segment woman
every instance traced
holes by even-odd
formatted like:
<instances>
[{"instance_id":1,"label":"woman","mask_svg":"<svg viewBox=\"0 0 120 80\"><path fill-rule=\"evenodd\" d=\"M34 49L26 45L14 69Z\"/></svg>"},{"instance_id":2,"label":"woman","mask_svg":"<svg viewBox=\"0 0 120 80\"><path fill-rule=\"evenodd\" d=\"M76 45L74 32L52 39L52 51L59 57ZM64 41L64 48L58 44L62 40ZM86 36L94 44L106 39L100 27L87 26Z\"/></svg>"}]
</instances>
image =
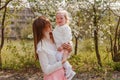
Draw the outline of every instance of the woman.
<instances>
[{"instance_id":1,"label":"woman","mask_svg":"<svg viewBox=\"0 0 120 80\"><path fill-rule=\"evenodd\" d=\"M36 58L40 60L39 61L41 66L41 68L44 74L44 80L67 80L65 76L65 72L63 68L63 64L66 62L67 58L64 56L62 60L63 61L57 61L55 56L57 52L57 48L54 42L53 38L51 34L52 30L51 25L48 19L42 16L40 17L35 20L34 20L33 24L33 28L34 40L35 48ZM62 46L70 51L72 50L71 46L68 44L63 44Z\"/></svg>"}]
</instances>

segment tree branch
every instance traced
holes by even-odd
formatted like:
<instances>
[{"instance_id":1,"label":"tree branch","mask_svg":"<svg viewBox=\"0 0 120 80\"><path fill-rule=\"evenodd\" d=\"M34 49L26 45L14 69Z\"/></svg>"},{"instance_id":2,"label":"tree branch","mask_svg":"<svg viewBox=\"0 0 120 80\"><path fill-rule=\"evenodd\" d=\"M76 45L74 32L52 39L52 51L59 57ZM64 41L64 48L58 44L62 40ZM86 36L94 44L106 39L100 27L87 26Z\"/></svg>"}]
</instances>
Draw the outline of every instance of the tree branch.
<instances>
[{"instance_id":1,"label":"tree branch","mask_svg":"<svg viewBox=\"0 0 120 80\"><path fill-rule=\"evenodd\" d=\"M6 6L5 8L2 20L2 29L1 33L2 35L0 48L0 52L1 52L2 49L4 44L4 26L6 14L7 8ZM0 53L0 54L1 54L2 53ZM1 56L0 55L0 57L1 57Z\"/></svg>"},{"instance_id":2,"label":"tree branch","mask_svg":"<svg viewBox=\"0 0 120 80\"><path fill-rule=\"evenodd\" d=\"M1 10L7 6L9 2L13 1L11 0L10 0L6 2L4 6L0 7L0 11ZM0 0L0 1L1 1L2 0Z\"/></svg>"},{"instance_id":3,"label":"tree branch","mask_svg":"<svg viewBox=\"0 0 120 80\"><path fill-rule=\"evenodd\" d=\"M104 9L101 13L101 15L99 15L98 20L100 20L101 19L103 14L104 14L107 9L107 6L106 9Z\"/></svg>"},{"instance_id":4,"label":"tree branch","mask_svg":"<svg viewBox=\"0 0 120 80\"><path fill-rule=\"evenodd\" d=\"M118 17L120 17L120 15L116 14L110 7L109 9L112 13Z\"/></svg>"},{"instance_id":5,"label":"tree branch","mask_svg":"<svg viewBox=\"0 0 120 80\"><path fill-rule=\"evenodd\" d=\"M0 1L0 8L1 6L1 0Z\"/></svg>"}]
</instances>

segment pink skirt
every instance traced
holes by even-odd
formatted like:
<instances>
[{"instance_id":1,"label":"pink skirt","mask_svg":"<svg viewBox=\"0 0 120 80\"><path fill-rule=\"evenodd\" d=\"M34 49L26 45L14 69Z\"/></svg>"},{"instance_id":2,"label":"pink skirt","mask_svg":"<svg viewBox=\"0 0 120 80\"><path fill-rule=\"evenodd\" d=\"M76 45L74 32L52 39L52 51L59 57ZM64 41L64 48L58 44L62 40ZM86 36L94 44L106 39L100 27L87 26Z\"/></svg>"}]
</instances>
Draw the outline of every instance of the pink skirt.
<instances>
[{"instance_id":1,"label":"pink skirt","mask_svg":"<svg viewBox=\"0 0 120 80\"><path fill-rule=\"evenodd\" d=\"M44 80L67 80L65 76L64 69L62 69L64 68L60 69L48 75L44 75Z\"/></svg>"}]
</instances>

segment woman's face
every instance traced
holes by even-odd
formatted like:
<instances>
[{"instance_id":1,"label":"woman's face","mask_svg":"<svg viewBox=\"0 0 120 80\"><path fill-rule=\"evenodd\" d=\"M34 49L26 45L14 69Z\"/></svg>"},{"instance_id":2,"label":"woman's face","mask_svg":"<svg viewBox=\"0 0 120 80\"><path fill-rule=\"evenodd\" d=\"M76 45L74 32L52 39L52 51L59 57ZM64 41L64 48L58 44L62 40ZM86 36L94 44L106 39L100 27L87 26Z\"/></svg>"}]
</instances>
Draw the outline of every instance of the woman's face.
<instances>
[{"instance_id":1,"label":"woman's face","mask_svg":"<svg viewBox=\"0 0 120 80\"><path fill-rule=\"evenodd\" d=\"M47 24L44 29L43 32L44 33L48 33L52 32L52 28L50 24Z\"/></svg>"}]
</instances>

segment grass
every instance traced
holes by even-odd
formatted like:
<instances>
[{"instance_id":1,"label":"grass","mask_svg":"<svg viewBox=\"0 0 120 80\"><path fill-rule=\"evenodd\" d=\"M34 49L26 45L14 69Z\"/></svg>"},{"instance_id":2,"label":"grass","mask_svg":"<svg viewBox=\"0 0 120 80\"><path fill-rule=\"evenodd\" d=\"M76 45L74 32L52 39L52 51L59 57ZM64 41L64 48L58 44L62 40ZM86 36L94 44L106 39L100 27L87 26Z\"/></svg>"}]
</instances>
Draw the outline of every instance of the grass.
<instances>
[{"instance_id":1,"label":"grass","mask_svg":"<svg viewBox=\"0 0 120 80\"><path fill-rule=\"evenodd\" d=\"M100 68L97 63L96 55L94 50L93 43L92 44L91 40L87 40L89 41L82 41L79 43L78 50L78 54L76 55L72 55L70 59L69 60L71 64L72 64L74 69L77 73L90 72L96 73L97 72L101 72L106 73L108 71L120 70L120 63L116 63L112 61L111 55L109 51L108 53L106 50L106 47L101 45L100 46L100 53L103 66L103 68ZM2 51L2 68L5 69L10 69L19 70L30 67L40 68L39 63L40 62L35 61L34 54L34 50L33 41L19 40L15 41L13 40L9 41L11 40L7 41L6 40L4 47Z\"/></svg>"},{"instance_id":2,"label":"grass","mask_svg":"<svg viewBox=\"0 0 120 80\"><path fill-rule=\"evenodd\" d=\"M3 47L2 54L2 65L3 69L13 69L17 70L30 67L39 67L38 61L37 63L35 60L34 55L34 51L33 42L31 41L24 41L26 40L20 41L22 40L18 41L14 41L13 40L5 42L4 49Z\"/></svg>"}]
</instances>

